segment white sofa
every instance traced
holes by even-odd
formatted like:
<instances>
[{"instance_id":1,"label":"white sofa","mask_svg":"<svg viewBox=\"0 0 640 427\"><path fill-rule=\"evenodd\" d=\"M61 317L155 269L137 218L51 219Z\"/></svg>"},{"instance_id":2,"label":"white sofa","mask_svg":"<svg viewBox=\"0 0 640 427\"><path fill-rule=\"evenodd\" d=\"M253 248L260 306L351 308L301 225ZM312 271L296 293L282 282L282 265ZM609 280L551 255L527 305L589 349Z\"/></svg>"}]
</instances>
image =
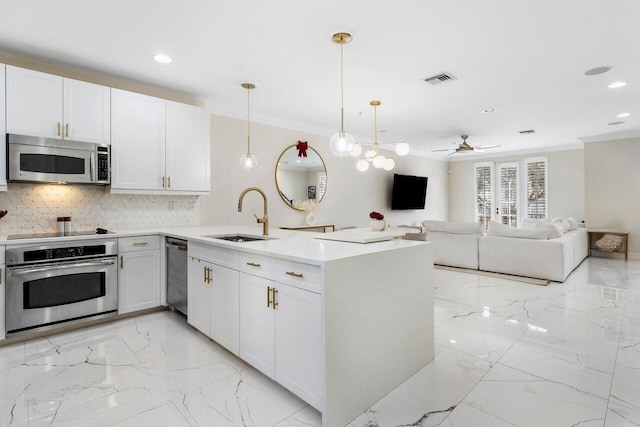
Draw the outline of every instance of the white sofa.
<instances>
[{"instance_id":1,"label":"white sofa","mask_svg":"<svg viewBox=\"0 0 640 427\"><path fill-rule=\"evenodd\" d=\"M441 221L432 221L424 220L423 225L427 231L427 240L433 243L434 251L434 263L437 264L472 269L478 269L478 242L482 232L480 223L460 223Z\"/></svg>"},{"instance_id":2,"label":"white sofa","mask_svg":"<svg viewBox=\"0 0 640 427\"><path fill-rule=\"evenodd\" d=\"M563 282L567 277L588 255L588 242L586 230L580 229L568 231L560 237L549 239L498 236L494 235L483 236L472 232L466 234L453 231L465 231L464 227L458 227L458 223L438 221L424 221L423 225L427 230L427 240L433 242L435 264L524 276ZM520 235L528 235L523 230ZM472 227L466 231L474 231Z\"/></svg>"}]
</instances>

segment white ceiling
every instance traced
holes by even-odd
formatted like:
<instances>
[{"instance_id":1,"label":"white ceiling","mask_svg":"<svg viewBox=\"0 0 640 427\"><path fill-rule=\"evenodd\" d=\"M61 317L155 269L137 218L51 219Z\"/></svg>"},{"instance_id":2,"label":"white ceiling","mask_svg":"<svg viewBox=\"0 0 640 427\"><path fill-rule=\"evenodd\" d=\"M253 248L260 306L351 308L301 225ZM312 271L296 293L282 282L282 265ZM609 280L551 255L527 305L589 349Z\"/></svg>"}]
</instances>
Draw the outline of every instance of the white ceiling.
<instances>
[{"instance_id":1,"label":"white ceiling","mask_svg":"<svg viewBox=\"0 0 640 427\"><path fill-rule=\"evenodd\" d=\"M432 149L455 147L460 141L459 134L469 134L470 145L502 144L491 153L576 145L584 138L640 135L640 58L638 54L640 5L639 0L444 0L353 0L349 1L253 0L55 0L1 0L0 50L143 81L202 98L213 113L246 118L246 92L239 84L247 80L258 85L251 95L252 120L331 136L339 126L339 46L330 40L333 32L350 31L355 39L344 48L345 95L345 129L361 141L373 140L373 98L383 101L377 113L381 141L408 140L414 153L430 154ZM424 78L446 71L458 79L435 87L424 82ZM585 77L585 70L605 65L613 67L607 74ZM159 65L151 57L160 51L172 56L173 64ZM627 80L628 86L614 91L606 86L614 80ZM536 128L536 135L521 136L517 131ZM615 118L622 111L634 114L626 119ZM494 114L481 113L488 108L498 109ZM621 119L622 125L607 125Z\"/></svg>"}]
</instances>

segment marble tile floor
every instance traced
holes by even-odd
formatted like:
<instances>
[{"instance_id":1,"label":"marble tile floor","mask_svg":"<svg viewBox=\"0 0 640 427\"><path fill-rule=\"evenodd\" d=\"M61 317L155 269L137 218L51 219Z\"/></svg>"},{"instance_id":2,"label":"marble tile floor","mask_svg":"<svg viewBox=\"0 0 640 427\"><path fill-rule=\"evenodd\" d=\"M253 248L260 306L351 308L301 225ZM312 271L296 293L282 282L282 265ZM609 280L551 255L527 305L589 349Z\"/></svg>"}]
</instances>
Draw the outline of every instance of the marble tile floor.
<instances>
[{"instance_id":1,"label":"marble tile floor","mask_svg":"<svg viewBox=\"0 0 640 427\"><path fill-rule=\"evenodd\" d=\"M348 427L453 426L640 426L640 262L589 257L564 283L554 283L546 287L452 271L435 270L435 360L350 423ZM172 312L161 312L13 345L0 347L0 427L13 426L243 426L266 427L321 426L319 413L186 324L185 320Z\"/></svg>"}]
</instances>

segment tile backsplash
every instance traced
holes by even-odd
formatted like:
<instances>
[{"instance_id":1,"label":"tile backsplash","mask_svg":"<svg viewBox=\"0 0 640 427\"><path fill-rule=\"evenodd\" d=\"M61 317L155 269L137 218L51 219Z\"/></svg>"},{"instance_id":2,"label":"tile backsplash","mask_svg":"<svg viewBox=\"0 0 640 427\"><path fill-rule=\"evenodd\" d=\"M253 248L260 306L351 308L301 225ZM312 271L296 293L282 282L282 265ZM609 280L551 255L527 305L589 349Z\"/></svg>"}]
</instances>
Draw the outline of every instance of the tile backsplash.
<instances>
[{"instance_id":1,"label":"tile backsplash","mask_svg":"<svg viewBox=\"0 0 640 427\"><path fill-rule=\"evenodd\" d=\"M6 193L0 193L0 209L8 210L8 214L0 220L0 235L26 233L57 232L57 216L68 216L72 218L72 230L90 230L100 227L112 230L143 228L161 225L166 226L199 225L198 196L137 195L109 194L108 188L96 186L31 184L10 184Z\"/></svg>"}]
</instances>

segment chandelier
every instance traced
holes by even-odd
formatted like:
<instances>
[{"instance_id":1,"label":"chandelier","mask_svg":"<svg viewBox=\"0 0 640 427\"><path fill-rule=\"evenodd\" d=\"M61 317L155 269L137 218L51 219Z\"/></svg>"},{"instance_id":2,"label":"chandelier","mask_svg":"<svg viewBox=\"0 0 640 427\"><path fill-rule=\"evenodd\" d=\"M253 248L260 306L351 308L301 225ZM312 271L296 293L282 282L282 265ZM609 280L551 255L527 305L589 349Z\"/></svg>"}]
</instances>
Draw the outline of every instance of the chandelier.
<instances>
[{"instance_id":1,"label":"chandelier","mask_svg":"<svg viewBox=\"0 0 640 427\"><path fill-rule=\"evenodd\" d=\"M395 161L390 157L385 156L379 152L380 145L394 145L396 154L400 156L408 155L410 148L407 142L386 142L382 143L378 142L377 109L382 103L378 100L373 100L369 103L374 109L374 143L369 145L371 148L365 152L364 156L356 162L356 167L359 171L363 172L368 170L371 164L376 168L381 168L388 171L393 170L395 166ZM360 144L354 144L351 154L355 157L359 156L363 150Z\"/></svg>"}]
</instances>

